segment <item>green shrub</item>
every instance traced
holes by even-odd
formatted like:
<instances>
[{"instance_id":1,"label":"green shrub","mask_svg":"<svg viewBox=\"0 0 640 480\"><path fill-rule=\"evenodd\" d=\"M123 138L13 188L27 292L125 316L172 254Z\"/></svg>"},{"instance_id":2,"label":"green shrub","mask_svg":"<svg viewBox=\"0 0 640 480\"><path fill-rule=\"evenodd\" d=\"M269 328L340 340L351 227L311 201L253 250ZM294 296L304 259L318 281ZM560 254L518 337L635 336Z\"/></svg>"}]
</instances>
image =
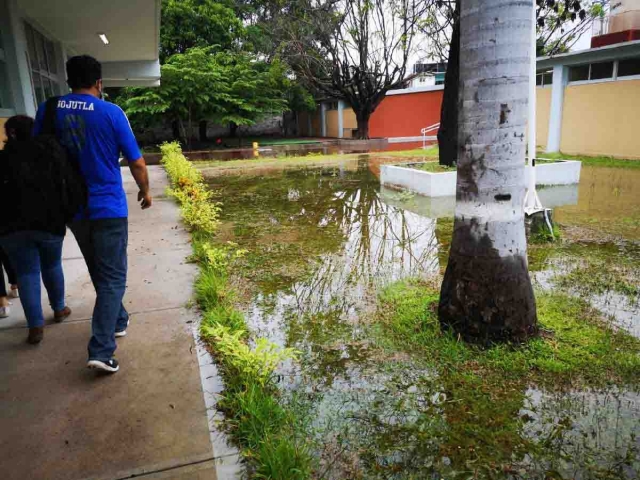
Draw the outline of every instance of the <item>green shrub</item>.
<instances>
[{"instance_id":1,"label":"green shrub","mask_svg":"<svg viewBox=\"0 0 640 480\"><path fill-rule=\"evenodd\" d=\"M213 194L205 184L201 173L183 155L178 143L166 143L161 146L162 158L162 163L168 175L171 185L167 193L177 200L181 207L182 216L185 223L191 231L198 231L211 234L215 232L218 224L218 217L220 209L219 205L212 200Z\"/></svg>"},{"instance_id":2,"label":"green shrub","mask_svg":"<svg viewBox=\"0 0 640 480\"><path fill-rule=\"evenodd\" d=\"M192 233L194 253L191 257L201 268L195 286L196 300L203 313L201 334L215 354L225 383L225 390L219 405L224 411L232 434L242 448L243 457L249 462L254 478L285 479L305 479L311 476L311 455L304 438L295 438L294 426L299 423L295 414L281 403L278 389L273 378L277 366L283 361L294 358L296 354L292 349L281 348L264 338L257 339L253 348L248 345L248 329L243 315L234 306L234 293L228 286L228 272L231 265L246 253L232 243L213 245L209 240L217 228L220 205L213 201L213 193L208 189L200 172L186 159L177 143L162 144L162 162L170 180L169 194L179 203L184 221Z\"/></svg>"}]
</instances>

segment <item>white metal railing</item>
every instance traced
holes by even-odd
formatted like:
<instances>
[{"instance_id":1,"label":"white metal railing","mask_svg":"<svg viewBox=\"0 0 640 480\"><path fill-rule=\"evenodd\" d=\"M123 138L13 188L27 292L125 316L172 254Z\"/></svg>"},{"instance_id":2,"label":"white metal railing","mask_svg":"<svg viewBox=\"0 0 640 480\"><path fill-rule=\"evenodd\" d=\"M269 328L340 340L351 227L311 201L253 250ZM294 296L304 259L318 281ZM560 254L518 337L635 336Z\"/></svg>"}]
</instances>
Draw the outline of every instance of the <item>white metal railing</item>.
<instances>
[{"instance_id":1,"label":"white metal railing","mask_svg":"<svg viewBox=\"0 0 640 480\"><path fill-rule=\"evenodd\" d=\"M597 36L629 30L636 29L640 29L640 10L630 10L617 14L594 19L592 30L592 35Z\"/></svg>"},{"instance_id":2,"label":"white metal railing","mask_svg":"<svg viewBox=\"0 0 640 480\"><path fill-rule=\"evenodd\" d=\"M437 136L428 136L427 133L429 133L433 131L438 130L440 126L440 123L437 123L430 126L421 129L421 132L423 140L423 148L426 148L426 142L429 141L437 140Z\"/></svg>"}]
</instances>

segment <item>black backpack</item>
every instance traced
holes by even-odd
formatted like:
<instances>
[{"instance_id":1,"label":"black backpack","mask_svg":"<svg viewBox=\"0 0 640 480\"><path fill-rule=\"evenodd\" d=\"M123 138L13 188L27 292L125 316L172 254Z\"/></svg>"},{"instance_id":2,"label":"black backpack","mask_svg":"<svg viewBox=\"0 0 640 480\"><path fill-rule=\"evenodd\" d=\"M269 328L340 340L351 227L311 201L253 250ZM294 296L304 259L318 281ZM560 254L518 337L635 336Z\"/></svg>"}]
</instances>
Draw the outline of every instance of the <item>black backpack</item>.
<instances>
[{"instance_id":1,"label":"black backpack","mask_svg":"<svg viewBox=\"0 0 640 480\"><path fill-rule=\"evenodd\" d=\"M88 203L88 189L85 179L80 170L79 160L70 156L59 140L56 134L55 119L59 97L52 97L46 102L42 128L40 133L34 141L46 149L51 160L56 182L60 187L60 202L66 221L70 221L79 213L83 213Z\"/></svg>"}]
</instances>

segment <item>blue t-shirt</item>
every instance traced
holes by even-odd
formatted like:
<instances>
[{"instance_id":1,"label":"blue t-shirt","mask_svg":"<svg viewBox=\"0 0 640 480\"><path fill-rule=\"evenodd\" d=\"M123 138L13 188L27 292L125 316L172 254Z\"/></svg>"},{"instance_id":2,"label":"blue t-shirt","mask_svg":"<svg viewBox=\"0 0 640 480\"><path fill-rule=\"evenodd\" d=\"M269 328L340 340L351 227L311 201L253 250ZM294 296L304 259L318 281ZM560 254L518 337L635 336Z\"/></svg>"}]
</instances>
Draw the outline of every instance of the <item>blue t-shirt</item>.
<instances>
[{"instance_id":1,"label":"blue t-shirt","mask_svg":"<svg viewBox=\"0 0 640 480\"><path fill-rule=\"evenodd\" d=\"M56 117L56 130L58 138L71 157L77 159L86 181L89 193L88 207L82 217L90 219L113 218L123 218L129 216L119 163L120 153L129 161L135 161L142 157L127 117L120 107L87 94L68 94L59 99ZM43 103L38 110L34 130L34 136L41 132L45 107Z\"/></svg>"}]
</instances>

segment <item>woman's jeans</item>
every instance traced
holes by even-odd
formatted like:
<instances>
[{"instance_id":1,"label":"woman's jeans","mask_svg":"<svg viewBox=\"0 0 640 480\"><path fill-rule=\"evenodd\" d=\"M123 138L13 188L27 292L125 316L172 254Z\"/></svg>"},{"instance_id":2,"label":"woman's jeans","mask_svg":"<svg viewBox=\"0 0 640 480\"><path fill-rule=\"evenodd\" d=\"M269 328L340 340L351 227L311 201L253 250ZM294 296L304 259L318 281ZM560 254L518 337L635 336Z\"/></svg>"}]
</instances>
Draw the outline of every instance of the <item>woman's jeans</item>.
<instances>
[{"instance_id":1,"label":"woman's jeans","mask_svg":"<svg viewBox=\"0 0 640 480\"><path fill-rule=\"evenodd\" d=\"M65 306L64 276L62 266L62 248L64 237L40 231L22 231L0 237L0 245L6 252L15 271L20 292L21 301L29 328L44 327L44 319L41 300L41 277L47 291L51 308L56 312L63 310Z\"/></svg>"}]
</instances>

